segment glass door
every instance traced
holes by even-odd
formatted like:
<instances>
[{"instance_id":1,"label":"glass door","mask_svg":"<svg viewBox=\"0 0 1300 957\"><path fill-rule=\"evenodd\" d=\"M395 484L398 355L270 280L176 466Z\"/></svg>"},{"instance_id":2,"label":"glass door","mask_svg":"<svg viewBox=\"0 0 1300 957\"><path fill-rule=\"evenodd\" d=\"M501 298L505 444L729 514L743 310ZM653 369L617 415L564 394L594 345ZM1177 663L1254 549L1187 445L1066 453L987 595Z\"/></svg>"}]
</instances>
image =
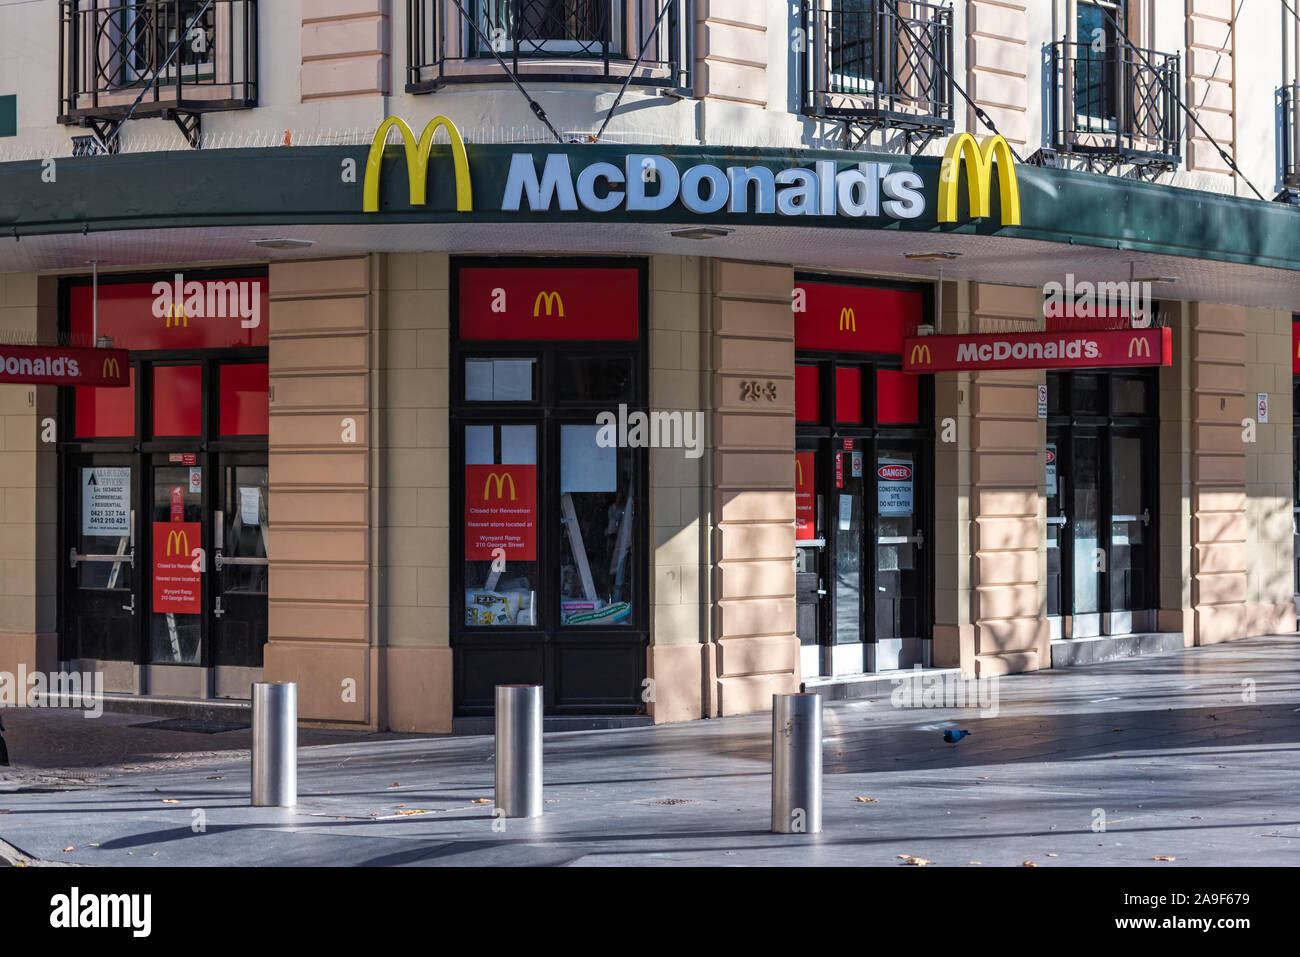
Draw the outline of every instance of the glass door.
<instances>
[{"instance_id":1,"label":"glass door","mask_svg":"<svg viewBox=\"0 0 1300 957\"><path fill-rule=\"evenodd\" d=\"M206 697L206 680L202 667L204 660L204 578L206 567L203 536L205 470L197 453L156 453L151 456L152 473L148 523L150 585L146 599L148 622L147 638L148 694Z\"/></svg>"},{"instance_id":2,"label":"glass door","mask_svg":"<svg viewBox=\"0 0 1300 957\"><path fill-rule=\"evenodd\" d=\"M833 526L833 619L831 657L831 673L836 675L861 673L868 670L864 642L864 591L870 572L863 561L866 517L864 508L865 462L870 449L862 449L863 439L837 438L834 442L832 470L832 504L829 519Z\"/></svg>"},{"instance_id":3,"label":"glass door","mask_svg":"<svg viewBox=\"0 0 1300 957\"><path fill-rule=\"evenodd\" d=\"M1147 487L1142 434L1114 432L1110 436L1110 460L1107 475L1110 487L1110 539L1108 555L1109 612L1105 630L1107 634L1126 634L1149 628L1147 570L1151 565L1148 540L1151 511L1146 497Z\"/></svg>"},{"instance_id":4,"label":"glass door","mask_svg":"<svg viewBox=\"0 0 1300 957\"><path fill-rule=\"evenodd\" d=\"M795 541L796 634L800 641L801 676L805 678L823 675L822 645L826 631L828 590L826 586L826 531L824 523L824 496L818 483L819 473L818 463L825 458L825 444L804 439L796 452L795 473L796 520Z\"/></svg>"},{"instance_id":5,"label":"glass door","mask_svg":"<svg viewBox=\"0 0 1300 957\"><path fill-rule=\"evenodd\" d=\"M1091 637L1101 634L1101 603L1103 576L1108 556L1103 548L1101 518L1102 500L1101 443L1096 431L1075 431L1071 444L1071 478L1069 526L1071 530L1073 578L1072 637Z\"/></svg>"},{"instance_id":6,"label":"glass door","mask_svg":"<svg viewBox=\"0 0 1300 957\"><path fill-rule=\"evenodd\" d=\"M921 553L925 543L921 520L922 511L918 493L925 485L918 473L919 447L917 443L881 439L877 442L874 471L876 527L874 602L874 646L871 650L870 671L883 671L928 664L924 651L924 610L927 592Z\"/></svg>"},{"instance_id":7,"label":"glass door","mask_svg":"<svg viewBox=\"0 0 1300 957\"><path fill-rule=\"evenodd\" d=\"M1065 471L1059 467L1060 456L1065 447L1061 428L1049 426L1045 454L1046 542L1046 601L1051 640L1063 638L1062 610L1066 605L1064 594L1065 587L1063 541L1066 534Z\"/></svg>"},{"instance_id":8,"label":"glass door","mask_svg":"<svg viewBox=\"0 0 1300 957\"><path fill-rule=\"evenodd\" d=\"M135 503L138 492L131 454L89 453L68 456L65 467L65 525L69 546L63 578L62 629L64 640L61 656L76 670L88 669L104 673L106 691L131 693L136 690L135 667L138 649L135 620L137 610L137 545L134 532Z\"/></svg>"},{"instance_id":9,"label":"glass door","mask_svg":"<svg viewBox=\"0 0 1300 957\"><path fill-rule=\"evenodd\" d=\"M261 679L264 646L267 640L269 573L268 477L267 456L257 453L222 453L216 473L219 486L213 499L217 506L211 518L213 553L211 586L211 656L214 697L248 698L251 684Z\"/></svg>"}]
</instances>

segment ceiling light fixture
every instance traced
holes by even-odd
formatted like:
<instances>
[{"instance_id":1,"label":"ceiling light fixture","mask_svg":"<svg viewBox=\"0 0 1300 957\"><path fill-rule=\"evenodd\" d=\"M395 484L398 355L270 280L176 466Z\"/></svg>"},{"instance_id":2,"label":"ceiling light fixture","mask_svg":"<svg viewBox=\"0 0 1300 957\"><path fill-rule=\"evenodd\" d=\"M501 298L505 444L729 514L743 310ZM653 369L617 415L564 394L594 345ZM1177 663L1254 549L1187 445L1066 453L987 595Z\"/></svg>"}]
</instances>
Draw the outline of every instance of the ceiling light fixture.
<instances>
[{"instance_id":1,"label":"ceiling light fixture","mask_svg":"<svg viewBox=\"0 0 1300 957\"><path fill-rule=\"evenodd\" d=\"M309 248L314 245L314 241L310 240L283 238L251 240L250 243L261 248L274 249L302 249Z\"/></svg>"},{"instance_id":2,"label":"ceiling light fixture","mask_svg":"<svg viewBox=\"0 0 1300 957\"><path fill-rule=\"evenodd\" d=\"M671 231L670 235L676 238L696 240L702 240L723 238L731 234L735 230L725 227L694 227Z\"/></svg>"}]
</instances>

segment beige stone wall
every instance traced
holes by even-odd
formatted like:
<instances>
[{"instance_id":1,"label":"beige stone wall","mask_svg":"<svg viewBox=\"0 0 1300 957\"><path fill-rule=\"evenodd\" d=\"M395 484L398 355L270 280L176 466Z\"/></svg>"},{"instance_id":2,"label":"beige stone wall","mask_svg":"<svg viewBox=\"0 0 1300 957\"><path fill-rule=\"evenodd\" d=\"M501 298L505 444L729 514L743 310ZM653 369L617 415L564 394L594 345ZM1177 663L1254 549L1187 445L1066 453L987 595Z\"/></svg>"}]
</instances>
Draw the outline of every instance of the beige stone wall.
<instances>
[{"instance_id":1,"label":"beige stone wall","mask_svg":"<svg viewBox=\"0 0 1300 957\"><path fill-rule=\"evenodd\" d=\"M1234 0L1186 0L1186 101L1210 136L1236 162L1235 81L1235 60L1236 32L1232 28ZM1206 134L1189 121L1187 125L1187 147L1186 166L1190 170L1230 175L1230 169Z\"/></svg>"},{"instance_id":2,"label":"beige stone wall","mask_svg":"<svg viewBox=\"0 0 1300 957\"><path fill-rule=\"evenodd\" d=\"M390 91L390 0L307 0L303 5L301 33L301 97L304 101L353 96L387 95Z\"/></svg>"},{"instance_id":3,"label":"beige stone wall","mask_svg":"<svg viewBox=\"0 0 1300 957\"><path fill-rule=\"evenodd\" d=\"M975 674L975 632L972 614L972 484L971 480L972 376L967 373L941 373L934 376L935 414L935 515L934 519L935 621L932 636L932 664L939 667L960 667L969 678ZM944 282L938 332L950 335L970 331L970 283Z\"/></svg>"},{"instance_id":4,"label":"beige stone wall","mask_svg":"<svg viewBox=\"0 0 1300 957\"><path fill-rule=\"evenodd\" d=\"M695 71L695 91L697 96L766 107L768 95L766 68L768 54L767 39L767 6L758 0L696 0Z\"/></svg>"},{"instance_id":5,"label":"beige stone wall","mask_svg":"<svg viewBox=\"0 0 1300 957\"><path fill-rule=\"evenodd\" d=\"M1255 442L1246 444L1247 542L1247 635L1295 631L1292 502L1292 419L1291 314L1286 311L1246 309L1248 416L1258 416L1254 409L1258 392L1267 392L1269 397L1268 423L1257 424Z\"/></svg>"},{"instance_id":6,"label":"beige stone wall","mask_svg":"<svg viewBox=\"0 0 1300 957\"><path fill-rule=\"evenodd\" d=\"M1029 23L1025 0L970 0L967 7L967 89L970 96L987 114L1012 146L1020 153L1029 140L1028 101L1031 86L1027 79ZM965 128L983 136L985 128L968 106Z\"/></svg>"},{"instance_id":7,"label":"beige stone wall","mask_svg":"<svg viewBox=\"0 0 1300 957\"><path fill-rule=\"evenodd\" d=\"M370 392L371 264L370 257L276 263L270 269L271 318L269 332L270 387L269 482L270 553L269 640L264 657L266 681L298 681L300 717L309 722L353 723L377 728L376 669L371 653L370 564ZM346 419L356 427L356 441L345 441Z\"/></svg>"},{"instance_id":8,"label":"beige stone wall","mask_svg":"<svg viewBox=\"0 0 1300 957\"><path fill-rule=\"evenodd\" d=\"M379 384L375 462L379 568L376 596L380 618L377 640L382 663L386 726L395 731L450 732L452 715L452 655L448 638L450 559L449 496L449 260L446 254L393 254L381 258L377 278L379 309L374 352Z\"/></svg>"},{"instance_id":9,"label":"beige stone wall","mask_svg":"<svg viewBox=\"0 0 1300 957\"><path fill-rule=\"evenodd\" d=\"M1189 303L1161 302L1159 308L1171 327L1173 364L1158 371L1159 448L1158 463L1159 502L1157 532L1159 539L1159 606L1156 628L1164 632L1182 632L1186 646L1194 644L1195 630L1192 596L1192 461L1191 456L1195 395L1193 388Z\"/></svg>"},{"instance_id":10,"label":"beige stone wall","mask_svg":"<svg viewBox=\"0 0 1300 957\"><path fill-rule=\"evenodd\" d=\"M1012 673L1050 667L1049 632L1045 614L1044 466L1045 422L1037 418L1037 389L1046 379L1040 371L993 371L972 374L971 466L974 648L977 675ZM970 303L972 332L1036 330L1041 322L1041 292L1034 288L973 284Z\"/></svg>"},{"instance_id":11,"label":"beige stone wall","mask_svg":"<svg viewBox=\"0 0 1300 957\"><path fill-rule=\"evenodd\" d=\"M713 527L710 379L712 360L708 290L711 275L700 257L656 256L650 262L650 408L657 410L705 413L704 455L696 459L687 458L681 449L651 449L652 607L648 674L655 684L648 710L657 723L706 717L715 713L712 683L715 647L711 640L712 581L711 546Z\"/></svg>"},{"instance_id":12,"label":"beige stone wall","mask_svg":"<svg viewBox=\"0 0 1300 957\"><path fill-rule=\"evenodd\" d=\"M45 671L57 670L57 572L56 563L57 528L56 445L42 441L42 421L56 418L56 387L4 384L0 386L0 614L0 671L15 672L20 664ZM57 279L30 274L0 275L0 332L17 340L52 342L57 326Z\"/></svg>"},{"instance_id":13,"label":"beige stone wall","mask_svg":"<svg viewBox=\"0 0 1300 957\"><path fill-rule=\"evenodd\" d=\"M790 266L718 261L712 264L714 398L714 495L716 571L715 633L717 637L717 712L731 714L771 708L771 694L794 692L799 684L799 642L795 636L794 569L794 328L791 304L794 276ZM741 384L752 381L772 385L776 398L745 399Z\"/></svg>"}]
</instances>

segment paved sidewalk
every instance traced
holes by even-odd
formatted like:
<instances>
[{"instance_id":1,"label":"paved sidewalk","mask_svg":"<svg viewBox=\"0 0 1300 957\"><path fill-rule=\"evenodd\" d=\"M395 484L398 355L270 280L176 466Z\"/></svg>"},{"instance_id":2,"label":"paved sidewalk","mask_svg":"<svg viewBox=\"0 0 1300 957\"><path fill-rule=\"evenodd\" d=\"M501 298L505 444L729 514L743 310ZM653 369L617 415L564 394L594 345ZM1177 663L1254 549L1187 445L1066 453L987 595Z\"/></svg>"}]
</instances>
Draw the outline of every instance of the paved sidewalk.
<instances>
[{"instance_id":1,"label":"paved sidewalk","mask_svg":"<svg viewBox=\"0 0 1300 957\"><path fill-rule=\"evenodd\" d=\"M1169 655L1002 678L997 716L972 709L894 708L888 698L830 703L825 708L824 834L770 835L770 715L762 714L660 727L546 735L546 816L492 827L492 738L342 734L302 731L299 771L300 806L290 810L249 808L248 731L207 735L135 729L141 716L108 715L96 720L54 712L5 712L16 768L0 771L0 840L23 862L89 865L500 865L829 864L901 866L900 855L915 855L943 866L1000 865L1300 865L1300 637L1257 638ZM968 728L973 734L954 748L940 738L945 727Z\"/></svg>"}]
</instances>

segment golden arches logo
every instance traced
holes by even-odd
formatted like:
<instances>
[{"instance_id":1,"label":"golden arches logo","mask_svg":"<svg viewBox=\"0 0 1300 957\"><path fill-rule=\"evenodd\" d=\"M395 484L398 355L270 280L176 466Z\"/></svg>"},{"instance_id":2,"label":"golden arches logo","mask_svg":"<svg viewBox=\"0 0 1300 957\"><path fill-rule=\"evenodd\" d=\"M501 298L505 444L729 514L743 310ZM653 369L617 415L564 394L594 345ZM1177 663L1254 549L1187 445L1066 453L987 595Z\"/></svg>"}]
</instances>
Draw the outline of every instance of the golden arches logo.
<instances>
[{"instance_id":1,"label":"golden arches logo","mask_svg":"<svg viewBox=\"0 0 1300 957\"><path fill-rule=\"evenodd\" d=\"M427 202L427 186L430 159L434 136L440 127L446 131L451 149L455 182L457 211L472 212L472 195L470 173L464 142L455 125L446 116L437 116L425 127L417 143L412 128L400 117L389 117L377 129L368 155L363 194L363 211L368 212L379 212L379 186L382 173L382 161L389 131L395 127L399 132L405 152L408 174L410 205L423 207Z\"/></svg>"},{"instance_id":2,"label":"golden arches logo","mask_svg":"<svg viewBox=\"0 0 1300 957\"><path fill-rule=\"evenodd\" d=\"M958 190L961 169L959 164L965 165L970 217L985 218L990 215L993 163L997 161L1002 225L1020 225L1020 205L1017 173L1011 148L1002 135L988 136L980 145L968 131L949 138L942 163L939 186L937 220L941 223L957 222Z\"/></svg>"},{"instance_id":3,"label":"golden arches logo","mask_svg":"<svg viewBox=\"0 0 1300 957\"><path fill-rule=\"evenodd\" d=\"M796 458L795 465L796 486L801 487L804 481L803 476L802 463Z\"/></svg>"},{"instance_id":4,"label":"golden arches logo","mask_svg":"<svg viewBox=\"0 0 1300 957\"><path fill-rule=\"evenodd\" d=\"M917 344L912 347L909 362L913 365L929 365L932 361L932 356L929 346L924 344Z\"/></svg>"},{"instance_id":5,"label":"golden arches logo","mask_svg":"<svg viewBox=\"0 0 1300 957\"><path fill-rule=\"evenodd\" d=\"M489 489L495 482L497 500L503 498L505 486L508 482L510 493L509 497L511 501L515 501L517 497L513 476L509 473L494 473L489 474L485 480L482 497L485 503L490 500Z\"/></svg>"},{"instance_id":6,"label":"golden arches logo","mask_svg":"<svg viewBox=\"0 0 1300 957\"><path fill-rule=\"evenodd\" d=\"M175 555L188 556L189 552L187 533L182 530L169 530L166 546L166 556L171 556Z\"/></svg>"},{"instance_id":7,"label":"golden arches logo","mask_svg":"<svg viewBox=\"0 0 1300 957\"><path fill-rule=\"evenodd\" d=\"M847 331L856 332L856 323L855 314L853 308L845 306L841 308L839 319L839 331Z\"/></svg>"},{"instance_id":8,"label":"golden arches logo","mask_svg":"<svg viewBox=\"0 0 1300 957\"><path fill-rule=\"evenodd\" d=\"M188 328L188 319L183 304L178 303L168 308L166 315L165 327L168 328L175 326Z\"/></svg>"},{"instance_id":9,"label":"golden arches logo","mask_svg":"<svg viewBox=\"0 0 1300 957\"><path fill-rule=\"evenodd\" d=\"M111 376L115 378L120 376L120 366L118 360L114 357L110 357L105 358L102 367L102 373L103 377L107 378Z\"/></svg>"},{"instance_id":10,"label":"golden arches logo","mask_svg":"<svg viewBox=\"0 0 1300 957\"><path fill-rule=\"evenodd\" d=\"M564 318L565 314L563 300L559 293L555 291L547 292L543 291L538 293L534 303L533 316L538 317L544 302L547 316L551 316L553 309L557 309L559 318Z\"/></svg>"},{"instance_id":11,"label":"golden arches logo","mask_svg":"<svg viewBox=\"0 0 1300 957\"><path fill-rule=\"evenodd\" d=\"M1132 358L1140 356L1151 357L1151 349L1149 341L1145 338L1139 337L1134 337L1130 342L1128 350L1128 357Z\"/></svg>"}]
</instances>

